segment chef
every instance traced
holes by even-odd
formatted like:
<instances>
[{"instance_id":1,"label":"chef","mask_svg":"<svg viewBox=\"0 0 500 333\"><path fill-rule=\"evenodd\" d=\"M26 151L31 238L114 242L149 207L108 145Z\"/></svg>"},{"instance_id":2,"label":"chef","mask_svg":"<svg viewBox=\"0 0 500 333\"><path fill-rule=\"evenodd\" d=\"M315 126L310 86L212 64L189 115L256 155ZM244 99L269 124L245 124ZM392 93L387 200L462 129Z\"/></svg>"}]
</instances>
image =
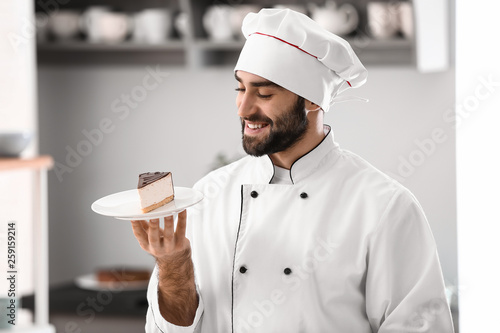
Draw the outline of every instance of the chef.
<instances>
[{"instance_id":1,"label":"chef","mask_svg":"<svg viewBox=\"0 0 500 333\"><path fill-rule=\"evenodd\" d=\"M323 116L334 103L346 98L341 94L344 90L361 86L366 80L366 70L346 41L324 30L305 15L286 9L262 9L258 14L252 13L245 18L242 29L247 39L235 68L238 115L241 119L244 149L250 155L205 176L194 186L206 196L199 205L179 215L176 230L172 217L166 218L162 229L157 221L132 221L134 233L142 248L154 256L157 263L149 284L146 332L303 332L356 333L453 332L451 317L445 296L442 274L434 240L421 207L413 195L405 188L356 155L339 147L329 126L323 124Z\"/></svg>"}]
</instances>

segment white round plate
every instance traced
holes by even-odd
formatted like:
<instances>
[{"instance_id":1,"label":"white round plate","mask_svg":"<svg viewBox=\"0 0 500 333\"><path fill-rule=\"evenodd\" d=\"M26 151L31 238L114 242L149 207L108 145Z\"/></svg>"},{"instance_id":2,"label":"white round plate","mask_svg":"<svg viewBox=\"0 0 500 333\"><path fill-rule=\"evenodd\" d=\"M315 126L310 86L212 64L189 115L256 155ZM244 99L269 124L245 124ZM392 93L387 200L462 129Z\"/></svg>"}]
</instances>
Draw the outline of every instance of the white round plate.
<instances>
[{"instance_id":1,"label":"white round plate","mask_svg":"<svg viewBox=\"0 0 500 333\"><path fill-rule=\"evenodd\" d=\"M103 282L98 280L95 274L87 274L75 278L75 283L79 288L89 290L95 290L99 291L106 290L140 290L147 289L148 284L150 280L138 281L131 281Z\"/></svg>"},{"instance_id":2,"label":"white round plate","mask_svg":"<svg viewBox=\"0 0 500 333\"><path fill-rule=\"evenodd\" d=\"M147 213L142 213L140 206L140 199L137 189L124 191L106 196L96 201L92 204L91 209L95 212L102 215L109 216L124 220L146 220L159 218L173 215L183 210L200 202L203 198L203 193L190 188L180 187L174 187L174 200L165 205Z\"/></svg>"}]
</instances>

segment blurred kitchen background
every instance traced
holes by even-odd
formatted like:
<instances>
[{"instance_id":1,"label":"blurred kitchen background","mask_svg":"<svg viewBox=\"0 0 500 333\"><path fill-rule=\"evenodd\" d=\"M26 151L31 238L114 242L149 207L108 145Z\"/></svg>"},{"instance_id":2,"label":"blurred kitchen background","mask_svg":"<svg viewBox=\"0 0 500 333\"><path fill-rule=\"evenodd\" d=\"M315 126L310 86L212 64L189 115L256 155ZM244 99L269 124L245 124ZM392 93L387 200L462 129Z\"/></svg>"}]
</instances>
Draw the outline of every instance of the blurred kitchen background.
<instances>
[{"instance_id":1,"label":"blurred kitchen background","mask_svg":"<svg viewBox=\"0 0 500 333\"><path fill-rule=\"evenodd\" d=\"M455 112L457 105L455 59L455 1L389 1L353 0L348 1L262 0L150 0L138 1L98 0L45 0L20 2L10 0L0 3L0 35L5 36L0 54L1 88L0 130L27 130L35 133L22 158L51 154L56 165L48 174L50 319L58 331L107 332L134 332L143 330L146 306L144 286L108 293L109 289L82 285L81 278L91 276L99 269L123 267L151 269L155 262L139 246L132 233L130 223L98 215L90 209L92 202L106 195L136 187L138 173L158 170L173 172L175 185L189 187L212 169L244 156L240 143L241 131L235 103L236 94L233 67L244 41L240 29L244 14L265 7L285 6L305 13L329 30L342 36L350 42L370 73L364 86L346 93L370 99L369 103L360 102L338 103L325 117L341 147L355 152L411 190L419 200L427 216L436 241L455 322L458 318L456 126L458 121ZM18 221L26 278L19 281L25 307L32 306L33 273L30 267L32 232L28 224L33 214L29 209L34 191L29 171L0 173L1 218ZM94 308L88 304L88 297L98 300ZM478 83L470 82L471 92Z\"/></svg>"}]
</instances>

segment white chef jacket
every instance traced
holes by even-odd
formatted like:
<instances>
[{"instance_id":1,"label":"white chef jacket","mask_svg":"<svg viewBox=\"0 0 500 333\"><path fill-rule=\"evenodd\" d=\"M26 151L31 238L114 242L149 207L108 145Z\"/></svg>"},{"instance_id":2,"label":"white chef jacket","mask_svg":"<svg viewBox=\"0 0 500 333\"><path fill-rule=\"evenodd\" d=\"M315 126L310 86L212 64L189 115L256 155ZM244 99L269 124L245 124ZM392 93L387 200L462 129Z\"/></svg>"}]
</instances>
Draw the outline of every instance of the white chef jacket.
<instances>
[{"instance_id":1,"label":"white chef jacket","mask_svg":"<svg viewBox=\"0 0 500 333\"><path fill-rule=\"evenodd\" d=\"M418 202L408 190L353 153L340 149L329 127L325 126L325 138L319 145L293 163L289 173L292 185L273 184L274 167L269 157L247 157L210 173L194 186L206 195L202 202L188 211L188 237L191 242L199 304L193 324L188 327L176 326L164 320L159 312L157 270L152 275L148 290L149 308L147 314L146 332L301 332L356 333L453 332L453 328L435 243L427 221Z\"/></svg>"}]
</instances>

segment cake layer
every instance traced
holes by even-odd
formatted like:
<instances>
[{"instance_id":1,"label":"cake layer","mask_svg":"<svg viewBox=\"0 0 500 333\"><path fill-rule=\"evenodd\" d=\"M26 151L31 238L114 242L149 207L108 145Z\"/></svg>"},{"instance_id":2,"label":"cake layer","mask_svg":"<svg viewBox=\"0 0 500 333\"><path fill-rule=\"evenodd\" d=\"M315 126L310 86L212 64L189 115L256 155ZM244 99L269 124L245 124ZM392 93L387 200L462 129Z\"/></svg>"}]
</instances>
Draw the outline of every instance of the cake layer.
<instances>
[{"instance_id":1,"label":"cake layer","mask_svg":"<svg viewBox=\"0 0 500 333\"><path fill-rule=\"evenodd\" d=\"M174 199L174 195L170 195L172 196L166 198L162 201L154 204L148 207L142 208L142 212L145 213L146 213L162 206L170 202Z\"/></svg>"}]
</instances>

